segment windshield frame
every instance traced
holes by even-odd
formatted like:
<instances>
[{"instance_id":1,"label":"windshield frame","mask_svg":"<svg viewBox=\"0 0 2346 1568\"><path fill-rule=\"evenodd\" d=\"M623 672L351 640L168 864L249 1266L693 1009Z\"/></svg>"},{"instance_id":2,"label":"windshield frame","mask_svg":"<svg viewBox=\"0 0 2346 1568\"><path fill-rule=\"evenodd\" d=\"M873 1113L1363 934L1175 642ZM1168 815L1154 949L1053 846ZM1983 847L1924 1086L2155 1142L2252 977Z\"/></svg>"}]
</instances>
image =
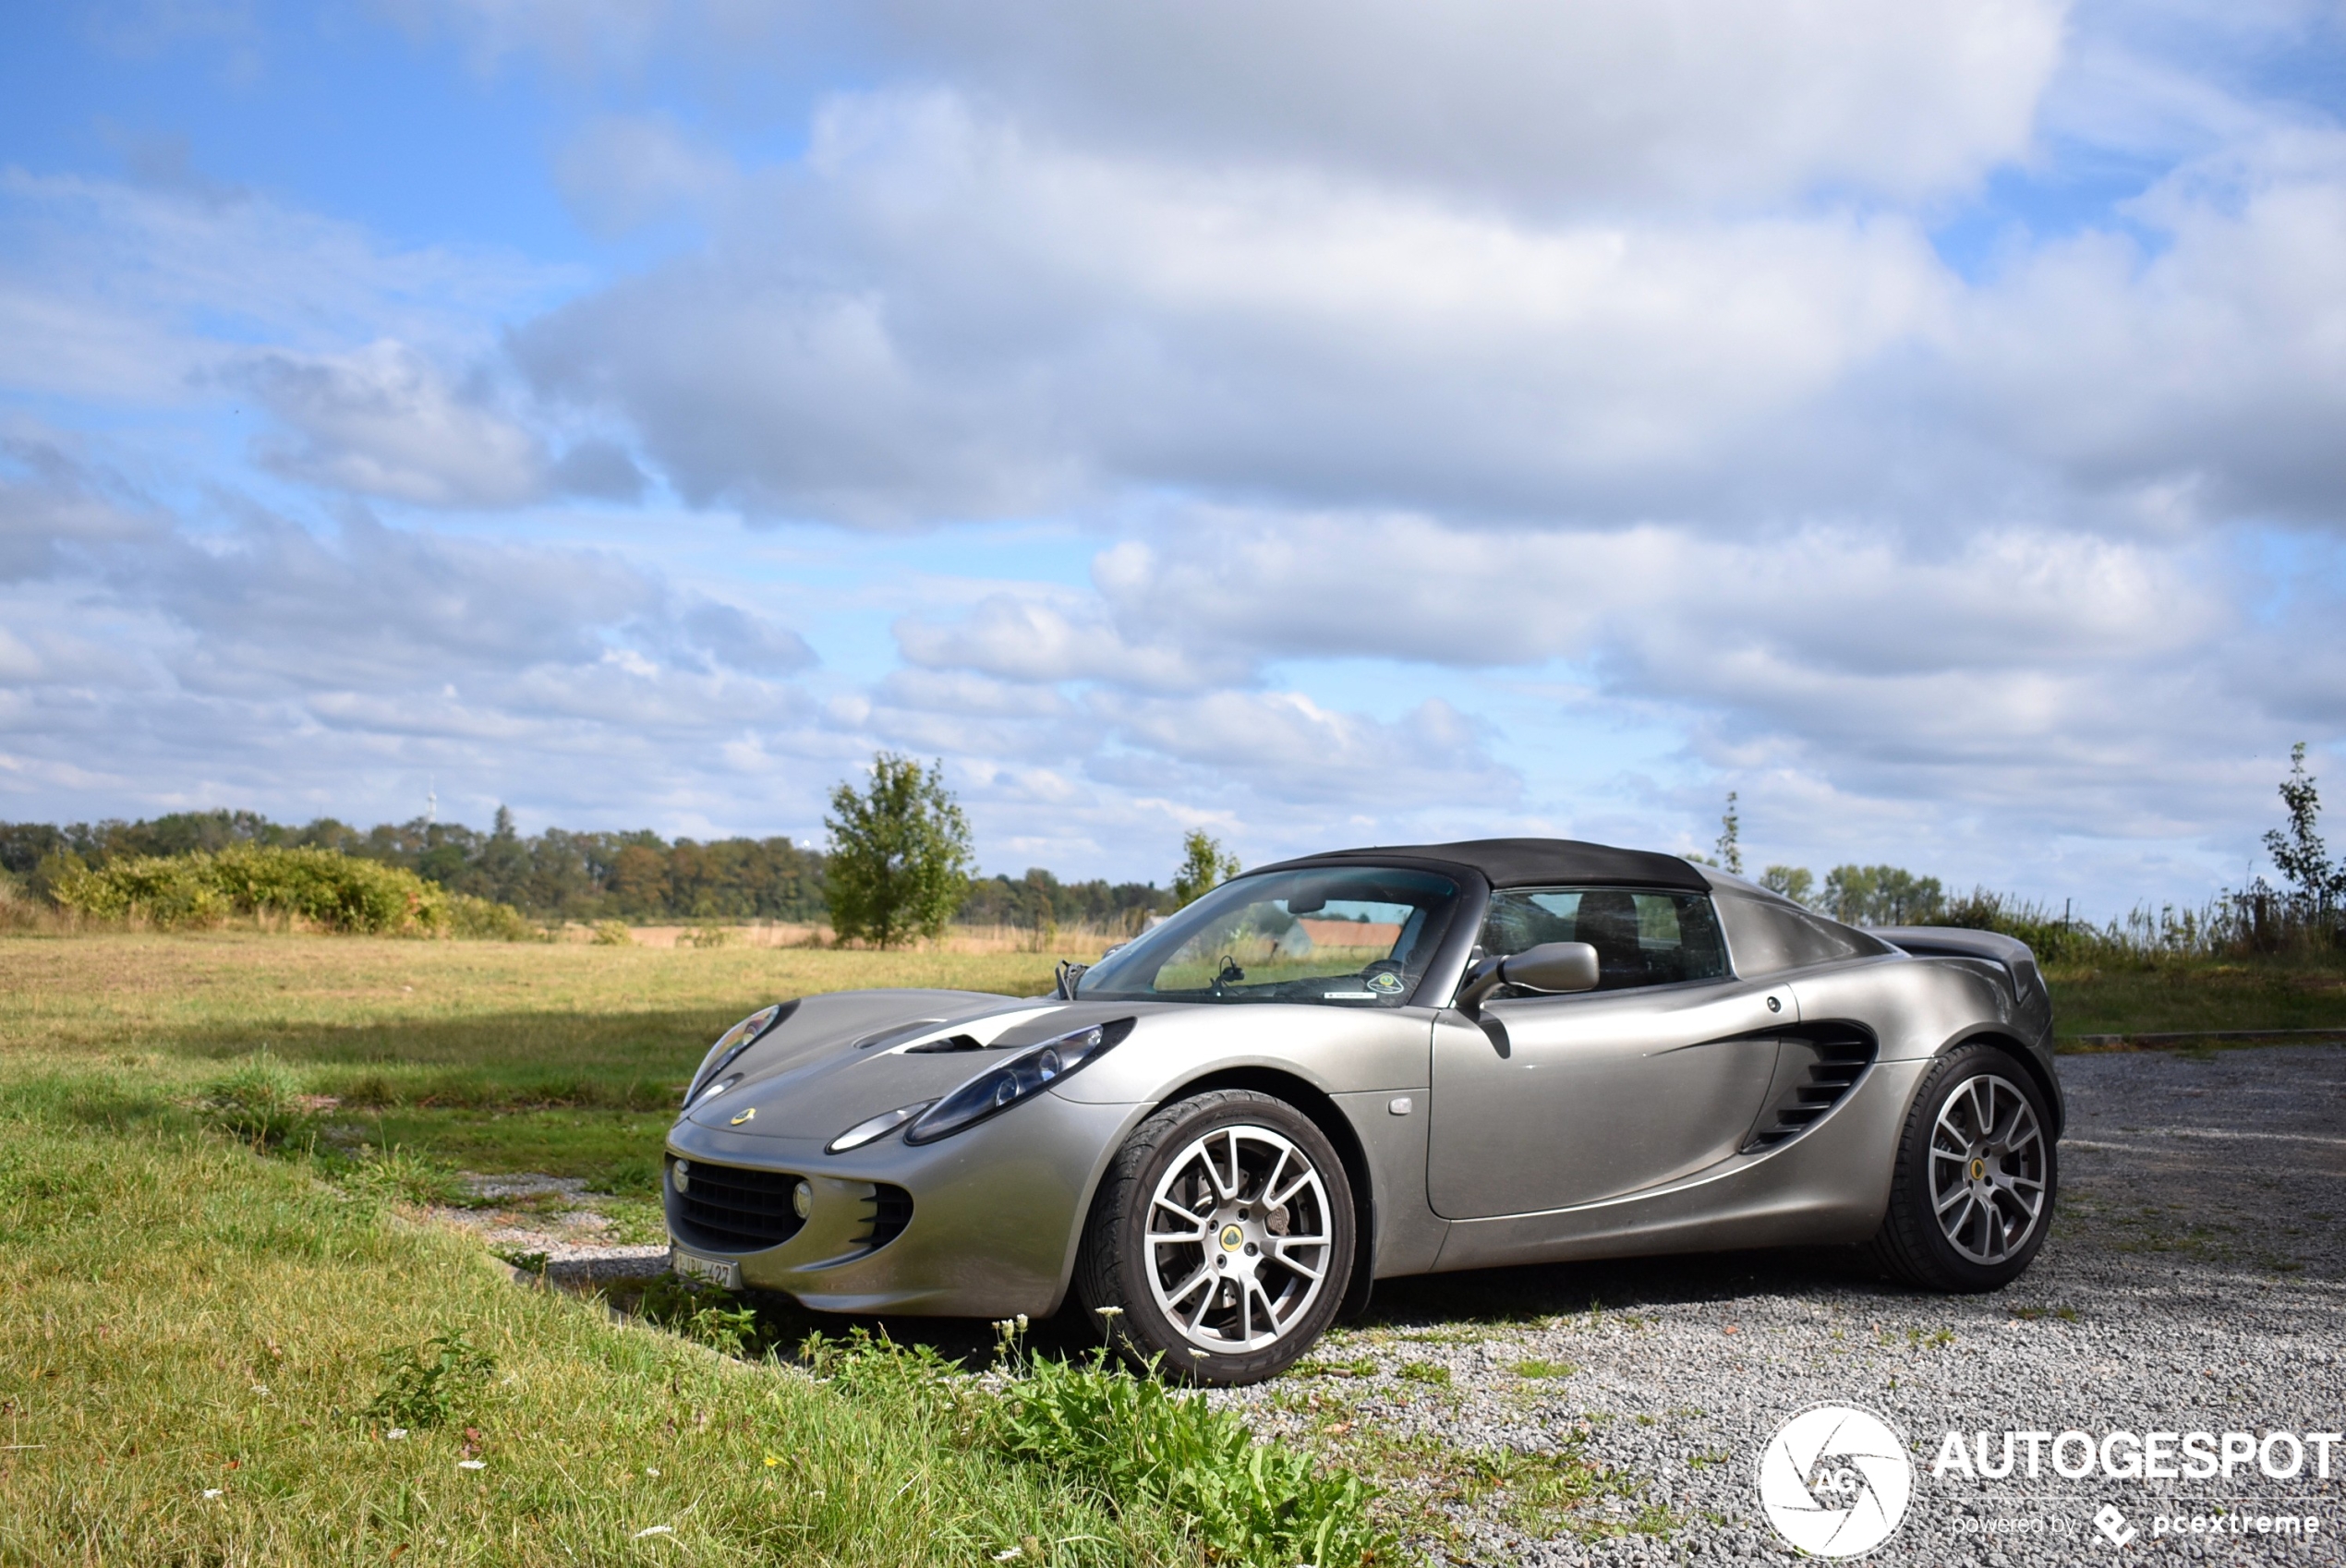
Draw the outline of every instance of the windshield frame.
<instances>
[{"instance_id":1,"label":"windshield frame","mask_svg":"<svg viewBox=\"0 0 2346 1568\"><path fill-rule=\"evenodd\" d=\"M1094 973L1132 947L1166 940L1178 947L1215 911L1242 896L1231 891L1262 878L1312 873L1339 874L1349 871L1387 871L1440 875L1455 884L1446 929L1436 935L1433 953L1410 992L1397 1001L1360 1010L1389 1011L1397 1008L1446 1007L1462 979L1467 958L1479 937L1490 894L1489 881L1476 869L1454 862L1399 855L1320 862L1284 862L1245 874L1226 882L1167 918L1163 923L1106 954L1077 980L1074 990L1077 1000L1203 1005L1253 1005L1347 1006L1310 995L1215 995L1177 992L1094 991L1088 988Z\"/></svg>"}]
</instances>

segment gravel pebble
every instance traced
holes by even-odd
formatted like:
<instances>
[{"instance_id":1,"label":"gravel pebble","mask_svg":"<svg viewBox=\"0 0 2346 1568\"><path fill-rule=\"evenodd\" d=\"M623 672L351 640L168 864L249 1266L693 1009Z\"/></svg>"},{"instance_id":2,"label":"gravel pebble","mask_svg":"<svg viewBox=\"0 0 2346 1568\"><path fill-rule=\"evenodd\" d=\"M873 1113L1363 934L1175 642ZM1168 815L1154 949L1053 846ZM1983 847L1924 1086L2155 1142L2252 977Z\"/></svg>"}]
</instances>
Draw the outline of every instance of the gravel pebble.
<instances>
[{"instance_id":1,"label":"gravel pebble","mask_svg":"<svg viewBox=\"0 0 2346 1568\"><path fill-rule=\"evenodd\" d=\"M2333 1457L2330 1479L2269 1480L2251 1468L2229 1481L1936 1480L1928 1469L1946 1431L2337 1431L2346 1425L2346 1047L2297 1045L2203 1055L2110 1054L2062 1058L2071 1117L2061 1149L2063 1192L2051 1238L2027 1275L1993 1297L1926 1296L1892 1286L1848 1252L1759 1253L1510 1270L1388 1283L1367 1319L1315 1349L1315 1364L1373 1359L1373 1375L1299 1377L1216 1396L1273 1439L1303 1440L1364 1466L1402 1497L1424 1500L1411 1543L1437 1562L1789 1563L1797 1558L1761 1512L1754 1478L1763 1443L1796 1410L1824 1401L1875 1410L1905 1435L1915 1461L1914 1496L1899 1531L1872 1558L1894 1562L2037 1564L2141 1556L2189 1562L2346 1562L2346 1444ZM1574 1455L1619 1478L1569 1516L1582 1527L1556 1535L1509 1518L1507 1488L1460 1496L1457 1463L1474 1452ZM2317 1515L2316 1537L2154 1534L2159 1515ZM2122 1554L2094 1529L2093 1514L2114 1503L2136 1533ZM1589 1526L1626 1526L1657 1504L1667 1515L1656 1534L1590 1535ZM1521 1375L1532 1360L1574 1368L1562 1378Z\"/></svg>"}]
</instances>

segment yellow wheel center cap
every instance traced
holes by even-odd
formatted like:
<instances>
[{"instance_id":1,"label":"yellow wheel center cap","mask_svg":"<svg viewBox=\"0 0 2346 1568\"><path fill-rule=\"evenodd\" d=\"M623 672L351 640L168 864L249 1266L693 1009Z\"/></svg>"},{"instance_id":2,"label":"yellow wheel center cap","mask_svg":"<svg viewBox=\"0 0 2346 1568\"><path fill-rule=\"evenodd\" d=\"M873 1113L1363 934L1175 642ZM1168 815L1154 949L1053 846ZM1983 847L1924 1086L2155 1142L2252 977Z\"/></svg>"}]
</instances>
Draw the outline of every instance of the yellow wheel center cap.
<instances>
[{"instance_id":1,"label":"yellow wheel center cap","mask_svg":"<svg viewBox=\"0 0 2346 1568\"><path fill-rule=\"evenodd\" d=\"M1226 1250L1234 1252L1240 1249L1243 1243L1244 1234L1240 1226L1235 1224L1225 1225L1219 1236L1220 1244Z\"/></svg>"},{"instance_id":2,"label":"yellow wheel center cap","mask_svg":"<svg viewBox=\"0 0 2346 1568\"><path fill-rule=\"evenodd\" d=\"M1987 1163L1983 1158L1976 1158L1971 1162L1970 1174L1975 1181L1984 1180L1987 1173Z\"/></svg>"}]
</instances>

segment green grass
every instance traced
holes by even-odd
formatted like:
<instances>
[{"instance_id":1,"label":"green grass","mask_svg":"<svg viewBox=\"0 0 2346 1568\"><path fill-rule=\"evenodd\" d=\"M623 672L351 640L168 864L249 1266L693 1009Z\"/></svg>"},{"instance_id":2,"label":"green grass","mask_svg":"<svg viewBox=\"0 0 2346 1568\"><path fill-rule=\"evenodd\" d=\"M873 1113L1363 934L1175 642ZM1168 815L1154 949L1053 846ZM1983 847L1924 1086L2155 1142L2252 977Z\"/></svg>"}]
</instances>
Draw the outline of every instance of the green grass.
<instances>
[{"instance_id":1,"label":"green grass","mask_svg":"<svg viewBox=\"0 0 2346 1568\"><path fill-rule=\"evenodd\" d=\"M1049 990L1055 955L468 943L306 937L229 932L203 935L0 937L0 1060L11 1070L93 1071L192 1097L232 1065L266 1052L302 1093L340 1102L317 1113L328 1140L406 1149L466 1169L582 1176L608 1190L649 1195L660 1142L683 1087L712 1040L759 1005L789 995L877 985L937 986L1033 995Z\"/></svg>"},{"instance_id":2,"label":"green grass","mask_svg":"<svg viewBox=\"0 0 2346 1568\"><path fill-rule=\"evenodd\" d=\"M2346 964L2337 959L2276 959L2255 960L2163 959L2086 966L2049 966L2046 972L2052 995L2058 1034L2065 1039L2078 1035L2346 1027Z\"/></svg>"},{"instance_id":3,"label":"green grass","mask_svg":"<svg viewBox=\"0 0 2346 1568\"><path fill-rule=\"evenodd\" d=\"M1147 1564L1393 1562L1399 1552L1370 1522L1369 1493L1346 1468L1254 1446L1236 1419L1119 1372L1037 1362L996 1393L923 1347L817 1344L814 1377L789 1362L813 1321L666 1284L620 1304L523 1287L470 1236L413 1222L411 1204L452 1198L452 1167L550 1170L647 1186L667 1109L627 1109L644 1083L677 1084L721 1028L772 996L883 980L1035 993L1047 982L1048 956L893 955L418 944L238 935L0 939L0 1562L651 1562Z\"/></svg>"},{"instance_id":4,"label":"green grass","mask_svg":"<svg viewBox=\"0 0 2346 1568\"><path fill-rule=\"evenodd\" d=\"M974 1443L918 1401L869 1392L851 1397L789 1371L725 1359L683 1339L615 1323L597 1302L514 1287L473 1245L334 1193L299 1161L264 1157L193 1127L163 1101L48 1079L0 1094L0 1562L380 1563L408 1550L415 1562L521 1563L664 1562L676 1555L727 1562L967 1563L1028 1539L1051 1543L1050 1562L1129 1564L1197 1560L1185 1520L1143 1500L1112 1507L1080 1478Z\"/></svg>"}]
</instances>

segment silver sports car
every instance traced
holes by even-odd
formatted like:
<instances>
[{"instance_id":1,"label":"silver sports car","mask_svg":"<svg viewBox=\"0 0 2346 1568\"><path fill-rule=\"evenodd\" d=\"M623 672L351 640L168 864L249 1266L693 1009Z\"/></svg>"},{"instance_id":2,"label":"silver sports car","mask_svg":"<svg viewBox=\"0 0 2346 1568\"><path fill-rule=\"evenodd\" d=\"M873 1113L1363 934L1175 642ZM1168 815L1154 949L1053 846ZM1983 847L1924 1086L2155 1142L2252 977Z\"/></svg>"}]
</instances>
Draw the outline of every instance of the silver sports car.
<instances>
[{"instance_id":1,"label":"silver sports car","mask_svg":"<svg viewBox=\"0 0 2346 1568\"><path fill-rule=\"evenodd\" d=\"M2051 1221L2062 1112L2047 990L2026 947L1999 935L1929 927L1866 932L1835 923L1739 879L1670 856L1555 839L1501 839L1324 853L1264 868L1225 884L1086 970L1067 965L1053 996L889 989L811 996L766 1007L724 1034L696 1073L667 1145L665 1202L679 1267L831 1310L996 1317L1055 1312L1070 1290L1109 1320L1129 1352L1205 1383L1248 1383L1280 1372L1381 1278L1535 1261L1772 1246L1870 1243L1888 1270L1916 1286L1994 1290L2027 1268Z\"/></svg>"}]
</instances>

